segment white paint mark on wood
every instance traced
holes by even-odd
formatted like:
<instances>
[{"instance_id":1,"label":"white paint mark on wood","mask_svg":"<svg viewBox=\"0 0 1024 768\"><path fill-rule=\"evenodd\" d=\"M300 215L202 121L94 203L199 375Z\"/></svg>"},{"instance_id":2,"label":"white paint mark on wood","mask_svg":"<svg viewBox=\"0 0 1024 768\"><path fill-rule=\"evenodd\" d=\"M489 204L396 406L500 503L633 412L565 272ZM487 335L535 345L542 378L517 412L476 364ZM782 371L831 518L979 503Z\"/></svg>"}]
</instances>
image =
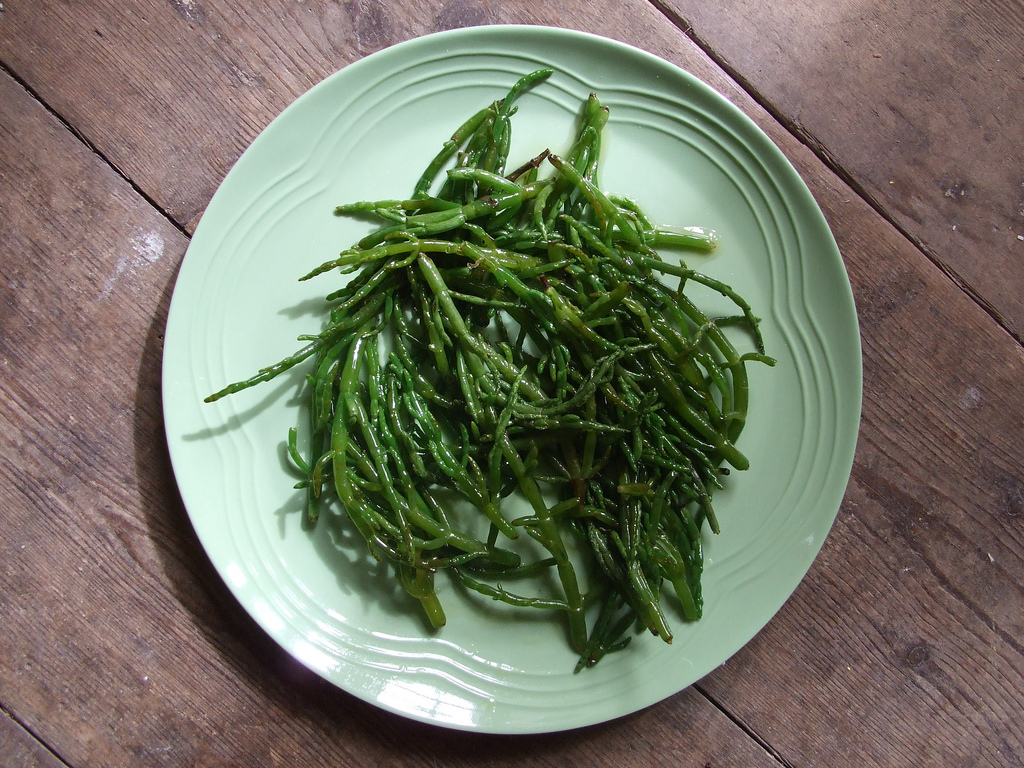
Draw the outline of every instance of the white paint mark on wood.
<instances>
[{"instance_id":1,"label":"white paint mark on wood","mask_svg":"<svg viewBox=\"0 0 1024 768\"><path fill-rule=\"evenodd\" d=\"M976 387L969 387L964 391L959 400L959 406L965 410L972 410L978 407L981 401L981 393Z\"/></svg>"},{"instance_id":2,"label":"white paint mark on wood","mask_svg":"<svg viewBox=\"0 0 1024 768\"><path fill-rule=\"evenodd\" d=\"M121 276L126 273L133 274L137 268L155 263L163 256L165 242L162 236L154 231L135 236L130 240L131 252L122 255L118 260L113 274L107 279L99 296L101 300L109 297L115 285Z\"/></svg>"}]
</instances>

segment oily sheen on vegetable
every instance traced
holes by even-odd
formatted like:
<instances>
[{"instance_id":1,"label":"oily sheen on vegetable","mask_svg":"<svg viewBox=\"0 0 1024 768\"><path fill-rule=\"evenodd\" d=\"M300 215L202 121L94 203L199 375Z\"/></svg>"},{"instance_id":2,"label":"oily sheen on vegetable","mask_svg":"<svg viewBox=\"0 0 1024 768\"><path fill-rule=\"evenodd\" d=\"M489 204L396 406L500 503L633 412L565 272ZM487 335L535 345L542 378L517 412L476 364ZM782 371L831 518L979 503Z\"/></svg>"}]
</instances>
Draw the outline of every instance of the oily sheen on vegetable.
<instances>
[{"instance_id":1,"label":"oily sheen on vegetable","mask_svg":"<svg viewBox=\"0 0 1024 768\"><path fill-rule=\"evenodd\" d=\"M579 669L595 664L644 629L670 643L673 638L664 602L676 600L676 613L691 621L701 617L702 527L720 532L711 498L730 469L747 469L748 461L736 446L748 409L747 362L769 363L752 308L728 286L659 253L659 249L711 251L717 236L707 229L656 227L634 200L603 191L598 182L602 135L609 113L594 94L582 105L576 139L561 155L548 150L509 171L507 166L516 98L553 74L545 68L522 77L502 99L479 110L461 125L426 168L408 198L341 204L334 213L373 218L380 228L300 279L339 273L350 276L327 297L327 323L292 355L206 398L210 402L273 378L307 360L308 448L295 427L288 434L288 449L308 498L307 515L311 525L331 505L348 517L376 558L389 560L400 583L419 603L435 629L446 623L434 579L445 573L464 589L513 606L562 614ZM734 302L731 316L709 318L684 291L689 284L702 284ZM723 331L728 324L746 329L752 349L741 354Z\"/></svg>"}]
</instances>

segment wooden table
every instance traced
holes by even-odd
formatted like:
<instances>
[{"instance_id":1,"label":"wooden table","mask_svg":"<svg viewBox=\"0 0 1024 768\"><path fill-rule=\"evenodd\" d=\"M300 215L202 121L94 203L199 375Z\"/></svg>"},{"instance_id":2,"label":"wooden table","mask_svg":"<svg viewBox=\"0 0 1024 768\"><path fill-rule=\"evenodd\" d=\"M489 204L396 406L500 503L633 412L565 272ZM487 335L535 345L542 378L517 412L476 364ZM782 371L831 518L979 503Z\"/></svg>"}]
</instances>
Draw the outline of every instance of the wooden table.
<instances>
[{"instance_id":1,"label":"wooden table","mask_svg":"<svg viewBox=\"0 0 1024 768\"><path fill-rule=\"evenodd\" d=\"M410 10L391 0L232 3L225 0L4 0L0 22L0 764L23 766L399 765L1024 766L1024 92L1024 6L1006 0L954 2L671 0L427 1ZM249 142L292 100L332 72L383 47L440 29L495 23L542 24L594 32L644 48L698 75L736 103L778 144L807 182L835 233L854 289L863 339L864 409L854 469L835 527L805 580L774 620L733 659L689 689L636 715L579 731L523 738L478 736L417 724L365 705L305 670L270 641L234 600L201 549L178 497L162 430L160 375L162 340L175 275L198 220L222 178Z\"/></svg>"}]
</instances>

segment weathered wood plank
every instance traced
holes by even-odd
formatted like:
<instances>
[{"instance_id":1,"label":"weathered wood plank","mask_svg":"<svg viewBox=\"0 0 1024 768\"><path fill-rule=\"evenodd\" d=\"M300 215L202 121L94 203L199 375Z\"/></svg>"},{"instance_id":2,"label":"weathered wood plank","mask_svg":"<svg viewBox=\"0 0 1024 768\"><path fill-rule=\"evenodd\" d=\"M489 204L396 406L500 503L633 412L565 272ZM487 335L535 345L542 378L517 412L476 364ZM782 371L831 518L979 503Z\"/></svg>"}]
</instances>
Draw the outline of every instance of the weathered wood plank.
<instances>
[{"instance_id":1,"label":"weathered wood plank","mask_svg":"<svg viewBox=\"0 0 1024 768\"><path fill-rule=\"evenodd\" d=\"M1024 341L1024 188L1024 125L1018 118L1024 111L1024 6L1011 0L958 2L951 0L892 3L881 0L818 2L811 0L757 3L738 0L710 3L693 0L657 0L656 4L671 8L685 27L787 123L834 164L924 250L966 284L966 288L1010 329L1019 341Z\"/></svg>"},{"instance_id":2,"label":"weathered wood plank","mask_svg":"<svg viewBox=\"0 0 1024 768\"><path fill-rule=\"evenodd\" d=\"M0 760L6 768L65 768L65 764L27 731L4 712L0 710Z\"/></svg>"},{"instance_id":3,"label":"weathered wood plank","mask_svg":"<svg viewBox=\"0 0 1024 768\"><path fill-rule=\"evenodd\" d=\"M1020 523L1024 509L1024 407L1024 352L1010 336L995 329L989 317L919 256L912 245L842 186L815 171L807 151L791 154L827 214L841 246L856 293L864 348L865 398L861 433L853 476L840 516L809 576L773 622L736 657L699 686L772 745L788 745L782 756L794 765L1019 765L1024 758L1024 739L1019 724L1024 708L1024 538Z\"/></svg>"},{"instance_id":4,"label":"weathered wood plank","mask_svg":"<svg viewBox=\"0 0 1024 768\"><path fill-rule=\"evenodd\" d=\"M126 4L109 0L85 0L71 5L51 0L9 6L0 25L0 59L37 94L179 222L192 229L223 176L252 139L296 97L349 62L404 39L444 29L480 24L523 23L577 28L632 43L671 56L682 41L658 13L641 0L620 4L605 1L581 6L571 0L540 4L518 0L499 4L481 0L435 0L403 6L378 0L320 3L230 3L219 0L137 0L131 3L132 22L126 23Z\"/></svg>"},{"instance_id":5,"label":"weathered wood plank","mask_svg":"<svg viewBox=\"0 0 1024 768\"><path fill-rule=\"evenodd\" d=\"M535 740L487 739L416 725L375 710L325 683L282 653L237 606L201 551L177 497L163 441L159 389L161 342L172 281L187 238L8 77L0 75L0 211L0 238L10 256L0 261L0 440L6 446L0 464L0 692L4 705L73 765L364 765L421 766L615 764L641 761L723 766L775 766L775 759L694 689L640 714L600 727Z\"/></svg>"}]
</instances>

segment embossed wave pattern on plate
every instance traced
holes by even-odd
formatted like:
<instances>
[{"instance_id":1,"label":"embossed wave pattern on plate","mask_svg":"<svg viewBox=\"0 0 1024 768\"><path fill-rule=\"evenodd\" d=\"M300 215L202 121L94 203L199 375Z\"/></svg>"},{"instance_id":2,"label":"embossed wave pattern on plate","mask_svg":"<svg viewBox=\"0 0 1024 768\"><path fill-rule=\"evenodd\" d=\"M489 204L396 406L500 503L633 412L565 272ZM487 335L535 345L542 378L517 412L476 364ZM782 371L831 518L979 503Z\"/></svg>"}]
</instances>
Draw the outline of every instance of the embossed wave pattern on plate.
<instances>
[{"instance_id":1,"label":"embossed wave pattern on plate","mask_svg":"<svg viewBox=\"0 0 1024 768\"><path fill-rule=\"evenodd\" d=\"M239 378L294 348L294 335L309 331L322 286L294 286L296 277L353 240L353 225L328 220L332 204L359 198L402 196L432 153L477 99L501 96L513 78L541 64L554 64L559 74L523 103L523 111L559 123L560 135L569 140L578 104L594 89L614 108L609 152L626 149L637 131L656 131L720 168L755 221L771 292L765 332L784 349L799 396L793 402L800 431L787 465L793 470L757 524L806 514L836 468L828 440L835 428L835 378L849 373L831 357L807 283L807 199L790 204L795 175L764 158L764 138L738 112L679 70L624 46L584 35L549 30L493 28L413 41L402 56L386 51L337 74L298 101L246 153L224 186L234 190L233 205L211 202L182 272L197 294L191 319L177 324L187 330L192 384L199 397L231 378ZM168 432L188 511L218 570L260 624L300 660L356 695L405 715L457 727L502 731L549 730L594 722L650 704L697 679L725 658L710 659L703 646L733 650L746 642L795 586L807 565L792 568L761 610L767 614L739 630L714 615L681 630L672 648L653 640L585 675L571 675L571 655L560 647L534 666L507 652L508 639L489 632L431 636L393 615L396 606L371 597L372 584L349 585L340 576L359 563L332 561L330 536L312 537L295 525L300 504L277 486L289 480L278 450L286 428L299 417L294 395L301 377L297 372L263 392L209 406L193 417L190 440L225 483L203 501L188 486L182 449ZM750 600L751 584L772 568L770 555L751 538L743 546L712 547L723 555L709 565L707 588L720 591L712 600L726 618ZM787 518L764 537L781 547L807 525ZM376 144L401 135L408 132L409 159L401 164ZM763 450L768 422L755 422L750 429L754 449ZM826 531L832 517L818 513L813 528ZM616 702L598 711L586 705L596 699ZM274 318L254 333L253 324L270 312ZM258 310L245 304L248 296L266 304ZM708 272L725 267L725 256L709 265ZM521 147L528 150L533 135L527 127Z\"/></svg>"}]
</instances>

